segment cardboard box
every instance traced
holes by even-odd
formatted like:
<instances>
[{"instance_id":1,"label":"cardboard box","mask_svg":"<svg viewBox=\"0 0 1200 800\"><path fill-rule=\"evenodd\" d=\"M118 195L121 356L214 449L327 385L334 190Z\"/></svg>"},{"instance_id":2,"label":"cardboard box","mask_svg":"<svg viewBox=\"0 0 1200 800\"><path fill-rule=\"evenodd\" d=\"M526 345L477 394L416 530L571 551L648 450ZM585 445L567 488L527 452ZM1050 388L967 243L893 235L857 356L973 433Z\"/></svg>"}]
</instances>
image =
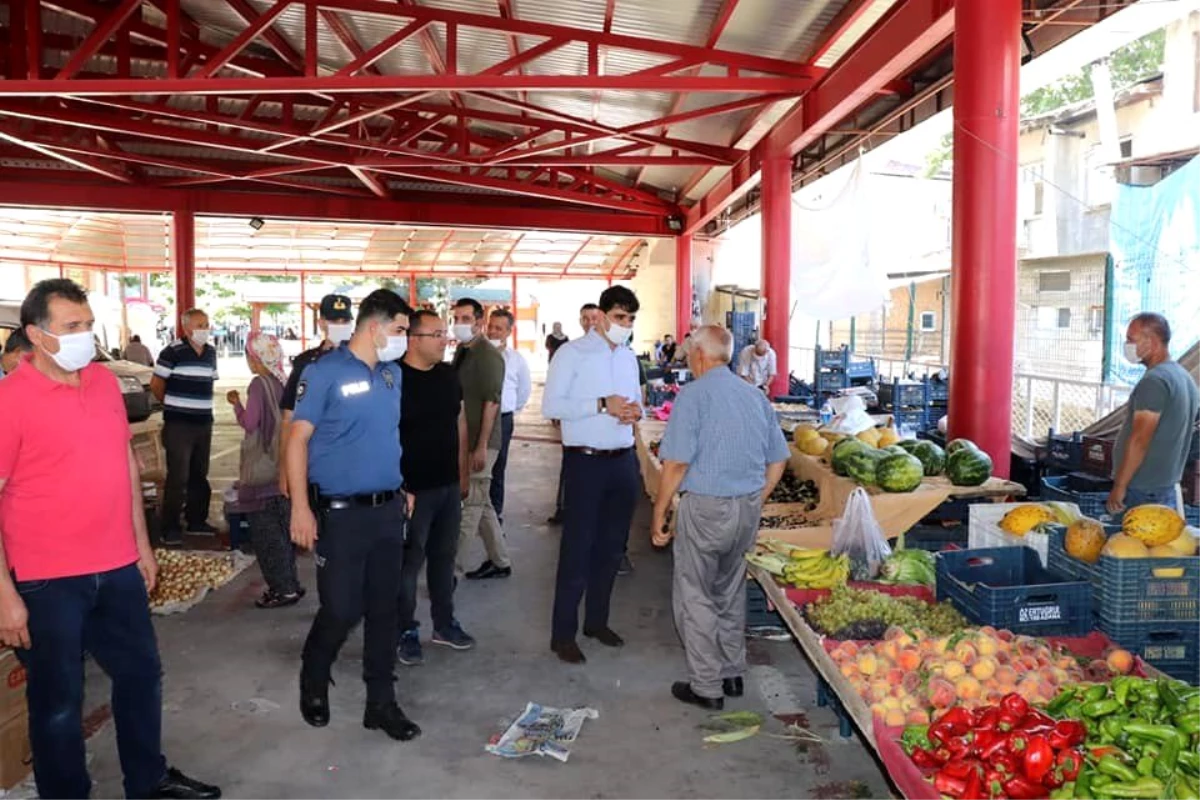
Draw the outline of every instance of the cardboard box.
<instances>
[{"instance_id":1,"label":"cardboard box","mask_svg":"<svg viewBox=\"0 0 1200 800\"><path fill-rule=\"evenodd\" d=\"M32 770L32 757L28 733L28 721L27 714L23 713L0 725L0 789L11 789L27 777Z\"/></svg>"},{"instance_id":2,"label":"cardboard box","mask_svg":"<svg viewBox=\"0 0 1200 800\"><path fill-rule=\"evenodd\" d=\"M27 709L25 692L26 686L26 674L24 669L17 659L14 651L4 647L0 652L0 725L18 715L24 715Z\"/></svg>"}]
</instances>

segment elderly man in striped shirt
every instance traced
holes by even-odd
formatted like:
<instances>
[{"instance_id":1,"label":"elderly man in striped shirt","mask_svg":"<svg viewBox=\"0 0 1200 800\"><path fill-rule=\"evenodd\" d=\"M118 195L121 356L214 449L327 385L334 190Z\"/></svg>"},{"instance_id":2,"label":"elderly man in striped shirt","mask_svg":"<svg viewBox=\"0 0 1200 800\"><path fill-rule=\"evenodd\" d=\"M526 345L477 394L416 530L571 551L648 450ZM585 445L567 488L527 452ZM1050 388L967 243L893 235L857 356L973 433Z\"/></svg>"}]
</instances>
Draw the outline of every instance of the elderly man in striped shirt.
<instances>
[{"instance_id":1,"label":"elderly man in striped shirt","mask_svg":"<svg viewBox=\"0 0 1200 800\"><path fill-rule=\"evenodd\" d=\"M666 526L666 513L677 490L682 494L677 513L673 597L676 626L684 646L689 680L673 683L672 693L678 700L711 709L724 708L724 696L737 697L744 693L745 654L745 554L754 546L762 505L781 477L788 459L788 447L768 398L728 369L733 347L732 335L721 327L709 325L694 331L688 351L688 366L696 378L679 392L659 451L663 466L662 482L653 512L652 537L655 546L665 546L673 536Z\"/></svg>"}]
</instances>

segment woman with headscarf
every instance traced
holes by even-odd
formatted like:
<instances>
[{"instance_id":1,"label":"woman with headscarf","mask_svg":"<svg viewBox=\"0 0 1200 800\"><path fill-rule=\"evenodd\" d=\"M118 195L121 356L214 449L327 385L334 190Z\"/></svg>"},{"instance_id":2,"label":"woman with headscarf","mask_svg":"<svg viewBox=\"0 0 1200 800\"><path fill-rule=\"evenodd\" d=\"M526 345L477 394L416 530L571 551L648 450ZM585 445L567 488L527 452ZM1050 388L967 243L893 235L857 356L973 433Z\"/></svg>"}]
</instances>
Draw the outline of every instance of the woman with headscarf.
<instances>
[{"instance_id":1,"label":"woman with headscarf","mask_svg":"<svg viewBox=\"0 0 1200 800\"><path fill-rule=\"evenodd\" d=\"M246 359L254 377L249 386L244 407L236 389L227 393L227 399L234 408L237 420L246 433L242 446L238 490L238 505L249 515L251 542L267 587L255 604L260 608L278 608L295 604L305 595L298 579L294 552L289 531L291 511L288 499L281 493L278 480L281 420L280 403L284 384L283 355L278 339L269 333L252 332L247 342Z\"/></svg>"}]
</instances>

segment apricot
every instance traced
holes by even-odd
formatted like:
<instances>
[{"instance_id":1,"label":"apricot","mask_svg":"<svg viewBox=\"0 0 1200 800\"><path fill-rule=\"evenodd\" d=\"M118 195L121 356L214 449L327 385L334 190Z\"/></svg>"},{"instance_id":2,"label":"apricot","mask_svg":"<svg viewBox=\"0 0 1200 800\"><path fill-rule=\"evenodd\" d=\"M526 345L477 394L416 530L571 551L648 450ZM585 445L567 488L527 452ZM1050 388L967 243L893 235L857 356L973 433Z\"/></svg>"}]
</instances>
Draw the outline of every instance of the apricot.
<instances>
[{"instance_id":1,"label":"apricot","mask_svg":"<svg viewBox=\"0 0 1200 800\"><path fill-rule=\"evenodd\" d=\"M996 662L989 658L982 658L970 668L972 676L981 681L986 681L993 677L997 669Z\"/></svg>"},{"instance_id":2,"label":"apricot","mask_svg":"<svg viewBox=\"0 0 1200 800\"><path fill-rule=\"evenodd\" d=\"M856 662L852 661L839 664L839 669L844 677L851 678L859 674Z\"/></svg>"},{"instance_id":3,"label":"apricot","mask_svg":"<svg viewBox=\"0 0 1200 800\"><path fill-rule=\"evenodd\" d=\"M901 727L905 725L906 721L906 715L903 710L896 708L887 710L884 716L884 724L890 727Z\"/></svg>"},{"instance_id":4,"label":"apricot","mask_svg":"<svg viewBox=\"0 0 1200 800\"><path fill-rule=\"evenodd\" d=\"M1134 664L1134 657L1129 651L1122 649L1117 649L1109 653L1106 659L1107 666L1114 672L1123 675L1128 674L1132 671Z\"/></svg>"},{"instance_id":5,"label":"apricot","mask_svg":"<svg viewBox=\"0 0 1200 800\"><path fill-rule=\"evenodd\" d=\"M884 718L888 710L879 703L874 703L870 705L870 709L874 717Z\"/></svg>"},{"instance_id":6,"label":"apricot","mask_svg":"<svg viewBox=\"0 0 1200 800\"><path fill-rule=\"evenodd\" d=\"M956 681L955 687L958 698L965 701L979 699L982 690L982 687L979 681L973 677L964 675Z\"/></svg>"}]
</instances>

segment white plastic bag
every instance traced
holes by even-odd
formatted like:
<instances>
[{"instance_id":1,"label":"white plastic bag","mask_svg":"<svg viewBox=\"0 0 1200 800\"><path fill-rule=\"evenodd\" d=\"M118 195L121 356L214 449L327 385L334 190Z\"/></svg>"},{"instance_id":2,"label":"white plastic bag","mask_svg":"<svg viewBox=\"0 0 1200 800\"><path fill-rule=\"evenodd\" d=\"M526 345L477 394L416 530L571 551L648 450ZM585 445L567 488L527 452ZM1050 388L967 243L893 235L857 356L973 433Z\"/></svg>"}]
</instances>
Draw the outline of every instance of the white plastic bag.
<instances>
[{"instance_id":1,"label":"white plastic bag","mask_svg":"<svg viewBox=\"0 0 1200 800\"><path fill-rule=\"evenodd\" d=\"M842 515L833 521L833 540L832 555L836 556L846 553L851 561L851 579L856 580L873 580L878 574L881 564L891 555L891 549L883 532L874 515L869 496L861 486L853 491L848 499Z\"/></svg>"},{"instance_id":2,"label":"white plastic bag","mask_svg":"<svg viewBox=\"0 0 1200 800\"><path fill-rule=\"evenodd\" d=\"M835 415L831 422L823 428L828 431L853 436L874 426L875 422L868 413L861 397L856 394L843 397L833 398L830 401Z\"/></svg>"}]
</instances>

